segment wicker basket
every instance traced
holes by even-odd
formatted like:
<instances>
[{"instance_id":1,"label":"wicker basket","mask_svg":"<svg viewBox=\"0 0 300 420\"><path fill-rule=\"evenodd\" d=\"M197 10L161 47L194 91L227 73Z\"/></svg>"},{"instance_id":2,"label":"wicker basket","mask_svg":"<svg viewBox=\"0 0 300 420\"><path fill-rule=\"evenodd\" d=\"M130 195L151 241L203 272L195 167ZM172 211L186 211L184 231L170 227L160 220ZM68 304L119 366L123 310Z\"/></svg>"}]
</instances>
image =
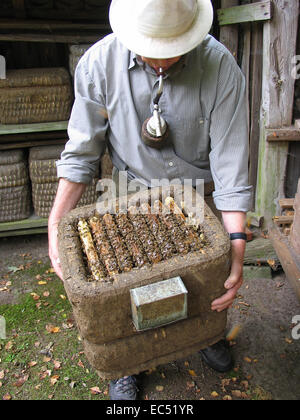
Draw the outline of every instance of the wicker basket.
<instances>
[{"instance_id":1,"label":"wicker basket","mask_svg":"<svg viewBox=\"0 0 300 420\"><path fill-rule=\"evenodd\" d=\"M24 150L16 150L14 151L4 151L0 153L0 222L5 222L16 221L28 218L30 216L31 208L31 197L30 193L28 168Z\"/></svg>"},{"instance_id":2,"label":"wicker basket","mask_svg":"<svg viewBox=\"0 0 300 420\"><path fill-rule=\"evenodd\" d=\"M65 147L63 146L42 146L40 147L35 147L30 149L29 156L29 165L30 177L32 184L32 197L35 214L41 217L48 217L51 211L56 194L58 185L56 163ZM82 197L77 206L78 207L85 205L94 203L97 201L98 195L96 188L99 172L97 172L92 182L92 184L87 187Z\"/></svg>"},{"instance_id":3,"label":"wicker basket","mask_svg":"<svg viewBox=\"0 0 300 420\"><path fill-rule=\"evenodd\" d=\"M0 81L0 124L20 124L46 122L68 120L70 115L73 98L73 93L68 72L64 68L9 70L6 79Z\"/></svg>"},{"instance_id":4,"label":"wicker basket","mask_svg":"<svg viewBox=\"0 0 300 420\"><path fill-rule=\"evenodd\" d=\"M83 44L81 45L70 45L69 48L69 70L72 76L73 78L74 76L75 70L78 63L80 59L84 54L91 46L93 44Z\"/></svg>"}]
</instances>

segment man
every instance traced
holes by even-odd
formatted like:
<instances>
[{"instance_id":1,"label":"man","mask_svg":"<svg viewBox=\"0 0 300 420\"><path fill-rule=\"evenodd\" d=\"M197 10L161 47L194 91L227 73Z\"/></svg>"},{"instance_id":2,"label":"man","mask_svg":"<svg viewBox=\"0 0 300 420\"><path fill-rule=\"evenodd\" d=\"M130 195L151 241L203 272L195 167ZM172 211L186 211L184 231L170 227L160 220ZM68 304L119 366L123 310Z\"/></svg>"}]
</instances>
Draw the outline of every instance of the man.
<instances>
[{"instance_id":1,"label":"man","mask_svg":"<svg viewBox=\"0 0 300 420\"><path fill-rule=\"evenodd\" d=\"M213 196L216 207L222 214L224 227L232 236L232 264L230 276L225 283L226 294L212 303L212 310L221 311L230 307L242 282L242 274L245 245L245 214L250 209L251 189L248 185L248 141L244 78L234 59L225 47L208 35L213 19L213 11L210 0L111 0L110 21L114 33L95 44L82 58L76 70L75 83L76 96L68 130L70 139L57 165L60 182L54 206L49 219L49 255L57 274L62 277L57 248L57 225L62 216L75 207L85 188L91 180L107 143L115 170L128 171L128 177L149 186L152 178L185 179L204 179L206 186L214 180L215 190ZM157 92L161 70L164 75L164 91L159 103L164 117L169 125L169 135L167 144L160 150L149 147L141 140L141 129L144 121L152 115L154 98ZM200 352L203 358L213 369L224 372L232 368L232 359L223 341ZM136 384L134 376L110 381L110 395L112 399L136 399Z\"/></svg>"}]
</instances>

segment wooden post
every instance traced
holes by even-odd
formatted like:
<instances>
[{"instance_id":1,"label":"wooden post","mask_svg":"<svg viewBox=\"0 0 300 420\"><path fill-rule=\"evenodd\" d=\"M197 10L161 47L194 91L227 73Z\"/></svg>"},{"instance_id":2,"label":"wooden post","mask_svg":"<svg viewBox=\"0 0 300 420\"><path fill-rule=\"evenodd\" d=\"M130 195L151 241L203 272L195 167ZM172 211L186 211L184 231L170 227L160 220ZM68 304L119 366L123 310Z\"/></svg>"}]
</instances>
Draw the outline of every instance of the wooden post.
<instances>
[{"instance_id":1,"label":"wooden post","mask_svg":"<svg viewBox=\"0 0 300 420\"><path fill-rule=\"evenodd\" d=\"M294 217L294 221L291 234L291 244L294 249L295 253L300 256L300 180L299 178L298 185L298 190L295 198L294 205L295 214Z\"/></svg>"},{"instance_id":2,"label":"wooden post","mask_svg":"<svg viewBox=\"0 0 300 420\"><path fill-rule=\"evenodd\" d=\"M263 28L262 24L254 23L252 25L251 54L250 67L250 89L251 93L250 98L250 140L249 147L250 151L249 174L249 182L253 187L254 196L253 199L253 206L255 209L255 196L257 181L258 159L259 142L260 132L259 124L260 116L261 99L262 95L261 89L262 83L262 59L263 37Z\"/></svg>"},{"instance_id":3,"label":"wooden post","mask_svg":"<svg viewBox=\"0 0 300 420\"><path fill-rule=\"evenodd\" d=\"M227 26L222 26L220 30L220 42L225 45L236 59L237 59L238 47L238 26L236 25L225 25ZM239 5L239 0L221 0L221 5L222 9L237 6Z\"/></svg>"},{"instance_id":4,"label":"wooden post","mask_svg":"<svg viewBox=\"0 0 300 420\"><path fill-rule=\"evenodd\" d=\"M264 24L263 39L263 58L262 105L260 121L260 138L258 172L258 179L256 195L256 213L264 216L265 222L269 223L274 215L279 213L279 207L278 200L284 196L284 184L289 142L274 143L268 142L266 138L266 128L278 128L292 125L292 118L295 81L292 76L292 59L296 52L296 46L299 5L299 0L274 0L274 18Z\"/></svg>"}]
</instances>

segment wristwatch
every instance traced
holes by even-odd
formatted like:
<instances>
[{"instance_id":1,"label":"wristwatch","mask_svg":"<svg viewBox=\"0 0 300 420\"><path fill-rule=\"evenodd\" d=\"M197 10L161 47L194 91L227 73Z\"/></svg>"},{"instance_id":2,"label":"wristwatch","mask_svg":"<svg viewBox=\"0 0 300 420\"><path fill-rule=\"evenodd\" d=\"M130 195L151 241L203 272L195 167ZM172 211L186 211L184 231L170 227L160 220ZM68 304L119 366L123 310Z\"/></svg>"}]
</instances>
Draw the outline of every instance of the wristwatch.
<instances>
[{"instance_id":1,"label":"wristwatch","mask_svg":"<svg viewBox=\"0 0 300 420\"><path fill-rule=\"evenodd\" d=\"M238 232L234 233L230 233L230 240L234 240L241 239L247 241L247 234L242 232Z\"/></svg>"}]
</instances>

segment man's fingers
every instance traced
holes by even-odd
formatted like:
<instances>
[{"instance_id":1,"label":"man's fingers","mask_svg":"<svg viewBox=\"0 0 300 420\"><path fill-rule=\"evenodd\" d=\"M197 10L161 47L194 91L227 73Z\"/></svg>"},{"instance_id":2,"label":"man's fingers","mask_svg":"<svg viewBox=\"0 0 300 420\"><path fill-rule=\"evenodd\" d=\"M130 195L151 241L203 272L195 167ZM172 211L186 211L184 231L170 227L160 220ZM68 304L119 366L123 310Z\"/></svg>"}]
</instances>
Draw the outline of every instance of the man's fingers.
<instances>
[{"instance_id":1,"label":"man's fingers","mask_svg":"<svg viewBox=\"0 0 300 420\"><path fill-rule=\"evenodd\" d=\"M61 268L60 261L59 257L55 257L50 257L50 258L52 265L53 269L54 267L55 272L61 280L63 280L63 276Z\"/></svg>"},{"instance_id":2,"label":"man's fingers","mask_svg":"<svg viewBox=\"0 0 300 420\"><path fill-rule=\"evenodd\" d=\"M244 280L240 279L240 281L232 288L227 291L224 295L212 302L212 303L211 309L214 310L221 311L229 307L233 302L236 296L238 290L241 286Z\"/></svg>"}]
</instances>

